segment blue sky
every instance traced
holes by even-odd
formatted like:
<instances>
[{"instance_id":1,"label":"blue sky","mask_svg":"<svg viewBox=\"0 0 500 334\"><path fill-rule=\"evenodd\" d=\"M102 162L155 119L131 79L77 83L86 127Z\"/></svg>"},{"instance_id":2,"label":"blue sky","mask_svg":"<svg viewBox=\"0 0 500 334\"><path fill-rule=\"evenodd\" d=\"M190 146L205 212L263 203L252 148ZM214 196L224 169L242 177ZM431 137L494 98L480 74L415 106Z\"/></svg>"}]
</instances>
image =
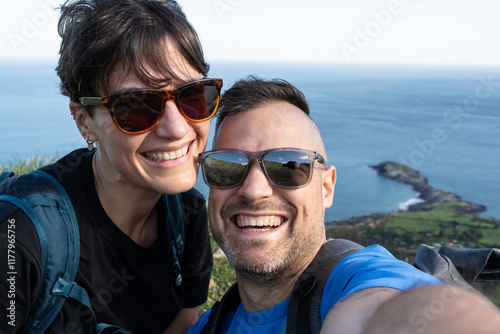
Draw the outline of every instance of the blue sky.
<instances>
[{"instance_id":1,"label":"blue sky","mask_svg":"<svg viewBox=\"0 0 500 334\"><path fill-rule=\"evenodd\" d=\"M286 0L179 0L190 20L200 35L207 57L212 60L312 61L346 63L399 63L500 65L500 1L494 0L314 0L306 1ZM0 57L57 57L59 40L56 30L58 13L52 10L61 0L24 0L4 3L0 17Z\"/></svg>"}]
</instances>

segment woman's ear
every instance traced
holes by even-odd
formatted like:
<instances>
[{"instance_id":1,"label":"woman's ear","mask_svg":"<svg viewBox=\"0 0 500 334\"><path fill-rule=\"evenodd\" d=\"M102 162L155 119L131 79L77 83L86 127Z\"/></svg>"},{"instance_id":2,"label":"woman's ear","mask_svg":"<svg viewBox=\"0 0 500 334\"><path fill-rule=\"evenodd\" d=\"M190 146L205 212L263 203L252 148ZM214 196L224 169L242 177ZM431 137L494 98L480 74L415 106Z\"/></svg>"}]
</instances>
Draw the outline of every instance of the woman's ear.
<instances>
[{"instance_id":1,"label":"woman's ear","mask_svg":"<svg viewBox=\"0 0 500 334\"><path fill-rule=\"evenodd\" d=\"M333 202L334 192L336 181L336 168L333 166L329 166L323 173L322 179L323 197L323 202L324 208L329 208L332 204Z\"/></svg>"},{"instance_id":2,"label":"woman's ear","mask_svg":"<svg viewBox=\"0 0 500 334\"><path fill-rule=\"evenodd\" d=\"M84 107L81 103L73 101L69 102L69 106L71 113L79 131L84 139L87 139L91 141L95 141L97 139L92 137L94 137L92 132L87 125L86 122L89 116Z\"/></svg>"}]
</instances>

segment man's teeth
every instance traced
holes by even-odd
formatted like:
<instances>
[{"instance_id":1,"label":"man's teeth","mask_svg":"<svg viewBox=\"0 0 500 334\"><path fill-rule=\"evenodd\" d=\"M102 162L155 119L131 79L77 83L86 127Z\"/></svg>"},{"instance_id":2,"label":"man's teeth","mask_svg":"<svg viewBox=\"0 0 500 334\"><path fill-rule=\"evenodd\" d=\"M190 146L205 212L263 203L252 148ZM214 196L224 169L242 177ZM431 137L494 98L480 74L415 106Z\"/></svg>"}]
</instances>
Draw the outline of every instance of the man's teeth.
<instances>
[{"instance_id":1,"label":"man's teeth","mask_svg":"<svg viewBox=\"0 0 500 334\"><path fill-rule=\"evenodd\" d=\"M244 228L251 231L267 231L273 228L280 226L283 221L282 216L264 216L260 217L246 216L240 216L242 215L236 217L236 223L239 228Z\"/></svg>"},{"instance_id":2,"label":"man's teeth","mask_svg":"<svg viewBox=\"0 0 500 334\"><path fill-rule=\"evenodd\" d=\"M181 157L187 154L188 148L188 146L185 146L185 147L175 151L169 152L148 152L144 154L147 158L155 161L158 162L166 161L176 159Z\"/></svg>"}]
</instances>

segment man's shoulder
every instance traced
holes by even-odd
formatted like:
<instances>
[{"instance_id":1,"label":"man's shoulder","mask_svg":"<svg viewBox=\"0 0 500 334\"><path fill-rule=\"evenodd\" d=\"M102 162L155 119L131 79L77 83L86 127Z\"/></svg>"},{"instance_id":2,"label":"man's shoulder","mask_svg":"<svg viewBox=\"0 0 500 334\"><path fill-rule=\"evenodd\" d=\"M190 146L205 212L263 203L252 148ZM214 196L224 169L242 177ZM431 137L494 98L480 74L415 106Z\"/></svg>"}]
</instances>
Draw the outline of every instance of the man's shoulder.
<instances>
[{"instance_id":1,"label":"man's shoulder","mask_svg":"<svg viewBox=\"0 0 500 334\"><path fill-rule=\"evenodd\" d=\"M379 245L372 245L346 257L335 268L332 272L329 280L337 280L344 281L351 284L356 283L368 282L372 284L382 284L384 287L383 281L387 279L395 279L402 282L417 281L425 282L430 281L438 283L439 281L432 276L419 270L412 265L396 258L387 250L383 247Z\"/></svg>"},{"instance_id":2,"label":"man's shoulder","mask_svg":"<svg viewBox=\"0 0 500 334\"><path fill-rule=\"evenodd\" d=\"M345 262L354 261L360 261L362 260L367 261L371 259L384 259L397 260L387 249L382 246L375 244L376 245L367 246L355 253L351 254L345 258Z\"/></svg>"},{"instance_id":3,"label":"man's shoulder","mask_svg":"<svg viewBox=\"0 0 500 334\"><path fill-rule=\"evenodd\" d=\"M188 334L197 334L201 333L203 329L208 322L212 309L208 309L198 320L197 323L192 326L187 333Z\"/></svg>"}]
</instances>

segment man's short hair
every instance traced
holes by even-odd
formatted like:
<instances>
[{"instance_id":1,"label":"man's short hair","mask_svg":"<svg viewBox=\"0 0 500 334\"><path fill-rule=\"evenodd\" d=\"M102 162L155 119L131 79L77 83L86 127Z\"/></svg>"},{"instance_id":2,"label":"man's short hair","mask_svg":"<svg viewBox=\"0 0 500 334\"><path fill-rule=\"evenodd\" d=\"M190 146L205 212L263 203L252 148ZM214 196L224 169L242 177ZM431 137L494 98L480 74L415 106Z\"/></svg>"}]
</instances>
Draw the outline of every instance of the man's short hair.
<instances>
[{"instance_id":1,"label":"man's short hair","mask_svg":"<svg viewBox=\"0 0 500 334\"><path fill-rule=\"evenodd\" d=\"M302 110L305 114L309 116L310 111L308 103L303 93L290 83L282 79L265 80L254 76L249 76L235 82L223 95L219 104L213 144L214 149L217 143L219 130L225 118L225 117L239 113L248 110L257 108L268 103L279 102L286 102L291 104Z\"/></svg>"},{"instance_id":2,"label":"man's short hair","mask_svg":"<svg viewBox=\"0 0 500 334\"><path fill-rule=\"evenodd\" d=\"M110 89L108 80L116 66L123 66L123 69L133 71L146 85L158 88L170 83L175 77L175 64L172 65L168 55L172 51L176 51L194 68L205 77L210 66L205 62L201 45L196 32L188 21L180 6L174 0L69 0L62 6L58 29L59 33L62 38L59 63L56 69L61 81L60 86L62 94L67 96L73 101L78 101L81 96L97 96ZM165 38L173 45L174 50L166 50ZM149 71L161 73L162 77L154 77Z\"/></svg>"}]
</instances>

